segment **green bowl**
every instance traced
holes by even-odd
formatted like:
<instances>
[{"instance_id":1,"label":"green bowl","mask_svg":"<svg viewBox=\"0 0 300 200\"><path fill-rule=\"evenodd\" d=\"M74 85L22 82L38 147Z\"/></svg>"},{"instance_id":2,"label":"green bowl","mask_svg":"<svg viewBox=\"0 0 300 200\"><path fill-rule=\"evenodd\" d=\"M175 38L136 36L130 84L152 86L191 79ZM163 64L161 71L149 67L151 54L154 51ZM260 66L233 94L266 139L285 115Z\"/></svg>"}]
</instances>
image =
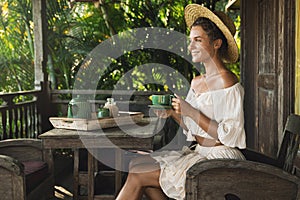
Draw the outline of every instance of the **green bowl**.
<instances>
[{"instance_id":1,"label":"green bowl","mask_svg":"<svg viewBox=\"0 0 300 200\"><path fill-rule=\"evenodd\" d=\"M98 118L102 118L109 117L109 115L110 113L108 108L99 108L98 111L97 116Z\"/></svg>"}]
</instances>

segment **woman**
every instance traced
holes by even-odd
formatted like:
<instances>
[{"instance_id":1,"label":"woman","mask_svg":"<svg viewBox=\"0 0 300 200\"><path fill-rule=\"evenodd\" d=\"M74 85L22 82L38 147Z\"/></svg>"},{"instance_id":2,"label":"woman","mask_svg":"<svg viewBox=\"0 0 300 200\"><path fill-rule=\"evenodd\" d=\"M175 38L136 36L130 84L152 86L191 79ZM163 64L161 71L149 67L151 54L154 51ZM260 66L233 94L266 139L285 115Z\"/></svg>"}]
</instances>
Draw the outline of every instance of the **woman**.
<instances>
[{"instance_id":1,"label":"woman","mask_svg":"<svg viewBox=\"0 0 300 200\"><path fill-rule=\"evenodd\" d=\"M150 199L160 200L169 198L178 199L185 199L185 186L186 172L191 166L200 161L208 159L224 158L235 159L245 159L237 148L243 149L246 146L245 137L243 111L243 99L244 91L237 78L231 71L226 68L224 62L236 62L238 58L238 49L233 36L235 32L235 26L228 16L221 12L212 12L206 8L196 4L190 4L185 9L185 19L188 27L190 27L190 43L188 48L191 53L193 62L199 62L203 63L206 71L204 75L196 76L191 83L191 88L185 100L179 97L173 98L172 103L173 109L165 111L156 111L156 114L161 117L172 117L182 126L188 141L196 141L195 150L186 149L182 151L171 151L155 152L149 156L140 157L134 160L130 163L128 176L126 182L118 195L117 200L141 199L144 193Z\"/></svg>"}]
</instances>

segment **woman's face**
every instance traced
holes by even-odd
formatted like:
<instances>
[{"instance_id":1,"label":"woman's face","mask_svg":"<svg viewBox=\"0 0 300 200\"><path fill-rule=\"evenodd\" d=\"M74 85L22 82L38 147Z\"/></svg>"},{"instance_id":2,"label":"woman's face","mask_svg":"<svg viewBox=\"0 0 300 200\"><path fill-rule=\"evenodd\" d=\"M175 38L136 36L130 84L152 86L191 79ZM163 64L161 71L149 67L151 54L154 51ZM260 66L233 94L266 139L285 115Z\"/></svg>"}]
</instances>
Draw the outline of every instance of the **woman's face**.
<instances>
[{"instance_id":1,"label":"woman's face","mask_svg":"<svg viewBox=\"0 0 300 200\"><path fill-rule=\"evenodd\" d=\"M213 47L214 46L213 43L211 43L209 38L205 31L203 30L201 26L194 26L191 28L190 35L190 43L188 47L188 48L191 53L193 62L205 62L210 59L215 55L216 51Z\"/></svg>"}]
</instances>

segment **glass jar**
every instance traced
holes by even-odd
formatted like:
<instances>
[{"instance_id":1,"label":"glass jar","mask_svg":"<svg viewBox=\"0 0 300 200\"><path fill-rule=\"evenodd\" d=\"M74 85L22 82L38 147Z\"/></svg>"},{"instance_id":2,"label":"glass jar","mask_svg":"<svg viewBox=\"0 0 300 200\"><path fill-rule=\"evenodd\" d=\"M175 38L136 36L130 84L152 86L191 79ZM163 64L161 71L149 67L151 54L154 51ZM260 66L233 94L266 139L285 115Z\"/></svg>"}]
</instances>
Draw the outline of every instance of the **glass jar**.
<instances>
[{"instance_id":1,"label":"glass jar","mask_svg":"<svg viewBox=\"0 0 300 200\"><path fill-rule=\"evenodd\" d=\"M104 108L108 108L109 109L110 117L117 117L119 113L119 109L116 104L116 103L113 98L107 98L107 102L105 103Z\"/></svg>"}]
</instances>

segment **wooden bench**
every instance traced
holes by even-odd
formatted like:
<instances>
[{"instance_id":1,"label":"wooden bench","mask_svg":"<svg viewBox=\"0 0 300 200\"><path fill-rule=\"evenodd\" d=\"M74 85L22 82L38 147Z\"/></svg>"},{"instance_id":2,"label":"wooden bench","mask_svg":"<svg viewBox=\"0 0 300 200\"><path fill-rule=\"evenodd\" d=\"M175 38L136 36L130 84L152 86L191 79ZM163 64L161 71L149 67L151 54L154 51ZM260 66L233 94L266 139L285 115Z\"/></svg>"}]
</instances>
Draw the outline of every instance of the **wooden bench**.
<instances>
[{"instance_id":1,"label":"wooden bench","mask_svg":"<svg viewBox=\"0 0 300 200\"><path fill-rule=\"evenodd\" d=\"M44 159L41 140L35 139L9 139L0 141L0 196L8 200L18 200L33 199L31 200L43 199L47 200L54 195L54 177L52 171L48 167L48 163Z\"/></svg>"},{"instance_id":2,"label":"wooden bench","mask_svg":"<svg viewBox=\"0 0 300 200\"><path fill-rule=\"evenodd\" d=\"M212 199L267 199L276 199L280 200L285 199L300 199L300 178L293 174L294 170L294 164L295 158L299 149L300 137L300 116L292 114L288 118L284 132L284 136L277 158L272 158L249 149L244 150L243 153L247 160L241 160L221 159L209 160L197 163L188 170L186 182L186 199L189 200Z\"/></svg>"}]
</instances>

